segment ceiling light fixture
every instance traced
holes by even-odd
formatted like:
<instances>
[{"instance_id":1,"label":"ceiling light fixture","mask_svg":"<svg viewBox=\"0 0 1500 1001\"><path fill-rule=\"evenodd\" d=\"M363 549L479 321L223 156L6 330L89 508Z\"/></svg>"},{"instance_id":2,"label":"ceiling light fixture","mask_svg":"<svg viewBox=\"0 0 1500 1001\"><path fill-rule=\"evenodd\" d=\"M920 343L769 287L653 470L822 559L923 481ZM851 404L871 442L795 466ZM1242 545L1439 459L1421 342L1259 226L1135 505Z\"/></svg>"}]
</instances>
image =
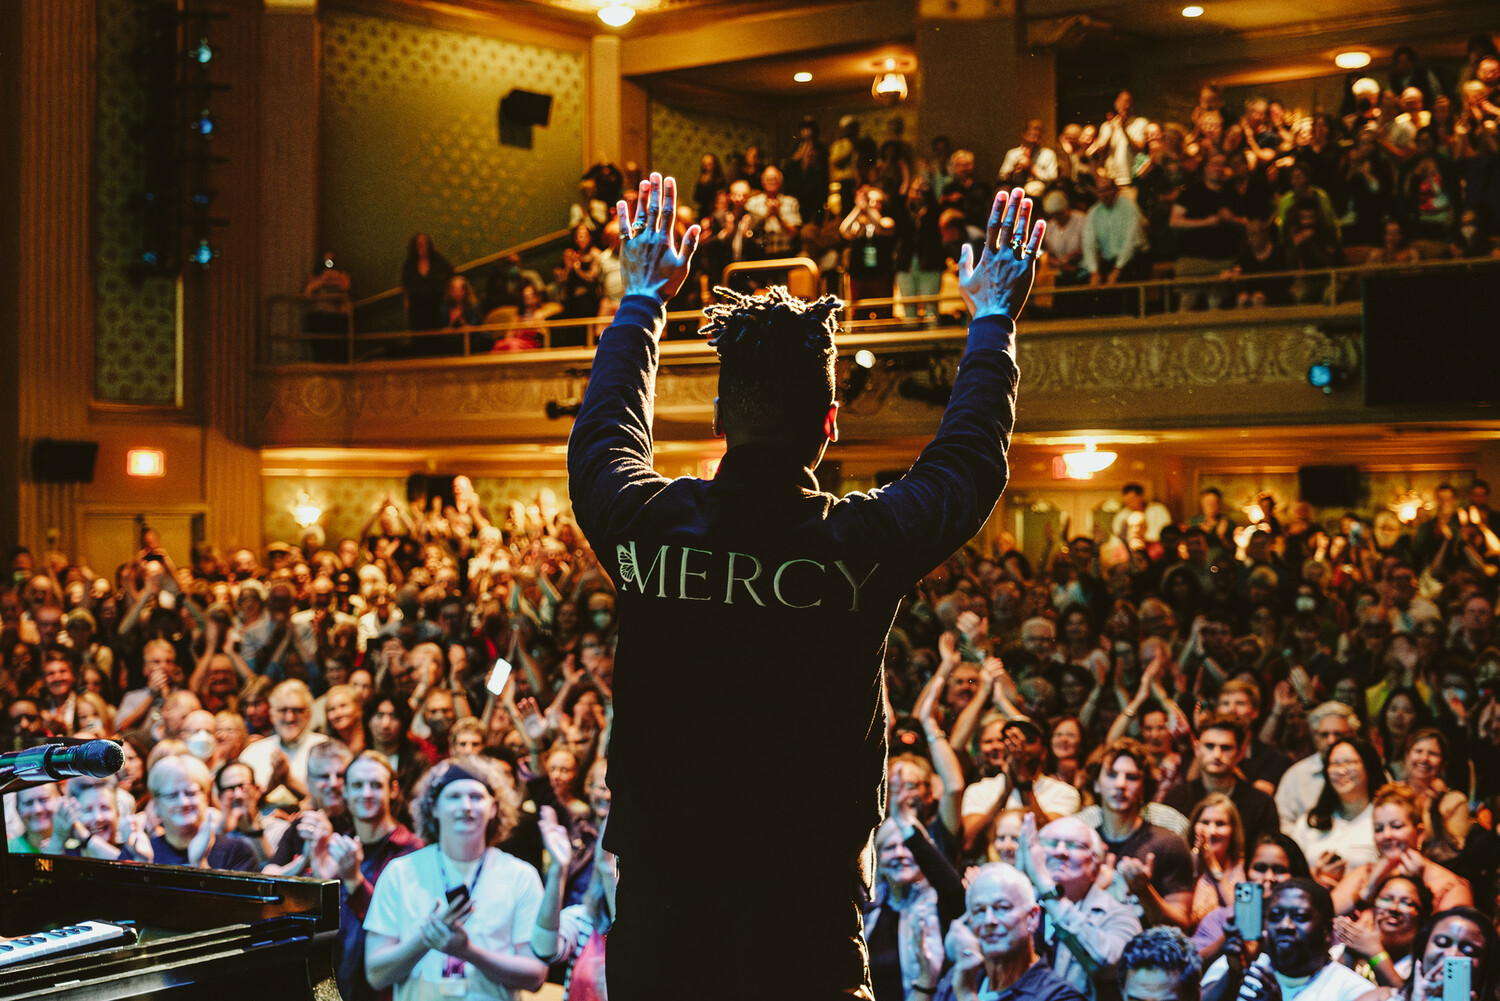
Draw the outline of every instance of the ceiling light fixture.
<instances>
[{"instance_id":1,"label":"ceiling light fixture","mask_svg":"<svg viewBox=\"0 0 1500 1001\"><path fill-rule=\"evenodd\" d=\"M811 82L813 78L812 74L806 71L802 71L794 74L794 82L803 83Z\"/></svg>"},{"instance_id":2,"label":"ceiling light fixture","mask_svg":"<svg viewBox=\"0 0 1500 1001\"><path fill-rule=\"evenodd\" d=\"M1202 16L1204 12L1204 7L1197 5L1190 5L1184 7L1181 12L1182 16L1189 18L1196 18Z\"/></svg>"},{"instance_id":3,"label":"ceiling light fixture","mask_svg":"<svg viewBox=\"0 0 1500 1001\"><path fill-rule=\"evenodd\" d=\"M1061 457L1069 479L1088 479L1112 465L1117 460L1117 453L1110 451L1098 451L1093 439L1086 439L1083 451L1064 453Z\"/></svg>"},{"instance_id":4,"label":"ceiling light fixture","mask_svg":"<svg viewBox=\"0 0 1500 1001\"><path fill-rule=\"evenodd\" d=\"M617 28L624 26L632 20L636 12L634 8L624 3L612 2L598 10L597 17L607 25Z\"/></svg>"},{"instance_id":5,"label":"ceiling light fixture","mask_svg":"<svg viewBox=\"0 0 1500 1001\"><path fill-rule=\"evenodd\" d=\"M1350 70L1365 68L1371 63L1372 59L1370 52L1360 50L1350 50L1337 53L1334 59L1336 66L1341 69Z\"/></svg>"}]
</instances>

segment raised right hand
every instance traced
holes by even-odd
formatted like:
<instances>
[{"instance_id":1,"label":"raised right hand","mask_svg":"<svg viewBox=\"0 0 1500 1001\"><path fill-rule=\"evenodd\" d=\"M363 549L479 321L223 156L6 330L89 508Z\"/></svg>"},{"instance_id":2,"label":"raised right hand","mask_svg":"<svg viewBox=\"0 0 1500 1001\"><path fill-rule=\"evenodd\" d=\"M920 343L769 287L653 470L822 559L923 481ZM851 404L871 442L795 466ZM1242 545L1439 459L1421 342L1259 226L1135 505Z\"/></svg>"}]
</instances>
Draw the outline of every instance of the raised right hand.
<instances>
[{"instance_id":1,"label":"raised right hand","mask_svg":"<svg viewBox=\"0 0 1500 1001\"><path fill-rule=\"evenodd\" d=\"M973 318L1003 314L1014 320L1019 316L1033 283L1041 240L1046 227L1045 220L1031 225L1032 202L1019 187L1010 192L1000 191L994 201L985 240L985 246L978 263L974 263L972 247L966 243L961 252L959 266L960 290Z\"/></svg>"}]
</instances>

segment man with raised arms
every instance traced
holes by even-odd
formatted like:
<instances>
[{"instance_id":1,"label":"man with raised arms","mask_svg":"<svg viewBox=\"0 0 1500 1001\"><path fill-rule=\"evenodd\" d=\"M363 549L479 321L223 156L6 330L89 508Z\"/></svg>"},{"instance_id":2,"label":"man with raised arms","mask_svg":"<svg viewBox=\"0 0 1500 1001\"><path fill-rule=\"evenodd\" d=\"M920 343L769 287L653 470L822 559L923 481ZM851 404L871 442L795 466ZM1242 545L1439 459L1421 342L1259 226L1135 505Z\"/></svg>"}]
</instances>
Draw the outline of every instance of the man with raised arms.
<instances>
[{"instance_id":1,"label":"man with raised arms","mask_svg":"<svg viewBox=\"0 0 1500 1001\"><path fill-rule=\"evenodd\" d=\"M619 592L614 731L608 776L613 802L605 847L619 857L620 882L607 971L613 1001L660 996L666 981L721 998L870 998L858 899L869 870L871 835L885 810L886 742L882 655L898 602L914 583L978 532L1005 486L1016 391L1015 321L1031 288L1042 231L1020 189L995 198L982 255L964 251L959 278L973 321L940 431L906 475L884 488L839 498L821 491L813 472L836 433L834 296L804 303L777 286L756 297L721 292L704 328L722 361L713 427L729 444L714 480L667 479L652 468L652 429L658 349L666 303L681 286L700 236L696 225L675 237L676 184L655 174L642 183L636 216L621 202L623 302L601 339L569 447L570 491L577 519ZM724 713L683 713L679 696L689 690ZM716 821L708 837L688 835L707 816Z\"/></svg>"}]
</instances>

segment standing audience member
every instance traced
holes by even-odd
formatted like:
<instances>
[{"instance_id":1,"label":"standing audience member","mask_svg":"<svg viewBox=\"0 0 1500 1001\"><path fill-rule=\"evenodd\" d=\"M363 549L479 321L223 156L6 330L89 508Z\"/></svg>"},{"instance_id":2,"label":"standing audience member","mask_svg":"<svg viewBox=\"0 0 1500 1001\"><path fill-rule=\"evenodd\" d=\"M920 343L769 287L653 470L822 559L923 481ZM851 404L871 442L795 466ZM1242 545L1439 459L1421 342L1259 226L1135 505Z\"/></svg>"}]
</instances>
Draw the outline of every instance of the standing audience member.
<instances>
[{"instance_id":1,"label":"standing audience member","mask_svg":"<svg viewBox=\"0 0 1500 1001\"><path fill-rule=\"evenodd\" d=\"M546 978L546 965L531 951L531 939L542 897L542 884L534 868L490 846L504 839L516 823L516 810L497 767L484 758L471 757L440 762L423 780L413 812L426 847L390 861L375 886L364 925L366 935L365 974L372 989L395 988L400 1000L434 995L506 999L516 990L537 991Z\"/></svg>"}]
</instances>

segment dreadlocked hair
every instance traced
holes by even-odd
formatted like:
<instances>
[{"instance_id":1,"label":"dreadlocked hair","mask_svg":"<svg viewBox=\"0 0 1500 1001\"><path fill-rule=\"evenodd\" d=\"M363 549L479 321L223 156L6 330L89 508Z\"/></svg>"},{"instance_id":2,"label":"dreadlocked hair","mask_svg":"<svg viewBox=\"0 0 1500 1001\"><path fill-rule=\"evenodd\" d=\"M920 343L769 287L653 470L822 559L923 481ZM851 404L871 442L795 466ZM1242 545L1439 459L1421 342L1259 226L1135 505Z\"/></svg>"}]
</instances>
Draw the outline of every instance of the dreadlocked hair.
<instances>
[{"instance_id":1,"label":"dreadlocked hair","mask_svg":"<svg viewBox=\"0 0 1500 1001\"><path fill-rule=\"evenodd\" d=\"M733 422L752 433L797 439L820 421L835 398L834 335L838 325L833 315L845 304L834 295L825 295L810 303L790 294L784 286L771 286L758 295L745 295L723 287L714 289L717 302L703 308L707 321L699 332L708 336L720 359L719 394L723 408Z\"/></svg>"}]
</instances>

